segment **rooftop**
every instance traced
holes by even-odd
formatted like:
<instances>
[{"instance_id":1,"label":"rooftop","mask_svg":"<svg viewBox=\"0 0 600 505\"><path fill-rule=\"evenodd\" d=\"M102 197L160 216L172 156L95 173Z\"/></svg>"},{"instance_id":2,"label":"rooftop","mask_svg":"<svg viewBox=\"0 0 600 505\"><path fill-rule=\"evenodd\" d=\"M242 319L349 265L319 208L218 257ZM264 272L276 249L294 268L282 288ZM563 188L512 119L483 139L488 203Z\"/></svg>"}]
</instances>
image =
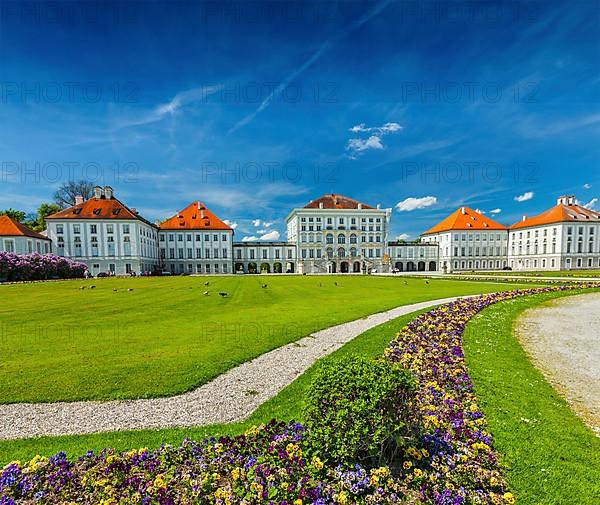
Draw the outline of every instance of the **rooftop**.
<instances>
[{"instance_id":1,"label":"rooftop","mask_svg":"<svg viewBox=\"0 0 600 505\"><path fill-rule=\"evenodd\" d=\"M26 226L19 222L6 215L2 215L0 218L0 236L24 236L39 239L46 240L50 240L49 238L43 235L32 230Z\"/></svg>"},{"instance_id":2,"label":"rooftop","mask_svg":"<svg viewBox=\"0 0 600 505\"><path fill-rule=\"evenodd\" d=\"M428 230L423 235L433 234L443 232L457 230L508 230L505 226L491 219L468 207L463 206L459 208L443 220Z\"/></svg>"},{"instance_id":3,"label":"rooftop","mask_svg":"<svg viewBox=\"0 0 600 505\"><path fill-rule=\"evenodd\" d=\"M202 202L197 201L191 203L184 209L174 216L168 219L159 225L160 230L232 230L232 228L226 224L208 209Z\"/></svg>"}]
</instances>

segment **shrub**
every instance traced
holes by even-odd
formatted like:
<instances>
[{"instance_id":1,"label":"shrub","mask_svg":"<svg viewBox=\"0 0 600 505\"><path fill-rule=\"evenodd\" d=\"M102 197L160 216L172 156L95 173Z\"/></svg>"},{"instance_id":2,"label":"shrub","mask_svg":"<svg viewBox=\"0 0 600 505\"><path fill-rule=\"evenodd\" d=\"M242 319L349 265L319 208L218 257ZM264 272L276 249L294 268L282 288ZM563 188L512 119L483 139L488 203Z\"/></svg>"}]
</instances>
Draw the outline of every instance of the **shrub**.
<instances>
[{"instance_id":1,"label":"shrub","mask_svg":"<svg viewBox=\"0 0 600 505\"><path fill-rule=\"evenodd\" d=\"M316 375L307 393L305 415L311 448L339 464L362 462L373 465L393 461L396 452L410 433L411 405L416 382L410 372L384 359L371 360L352 355L323 365Z\"/></svg>"}]
</instances>

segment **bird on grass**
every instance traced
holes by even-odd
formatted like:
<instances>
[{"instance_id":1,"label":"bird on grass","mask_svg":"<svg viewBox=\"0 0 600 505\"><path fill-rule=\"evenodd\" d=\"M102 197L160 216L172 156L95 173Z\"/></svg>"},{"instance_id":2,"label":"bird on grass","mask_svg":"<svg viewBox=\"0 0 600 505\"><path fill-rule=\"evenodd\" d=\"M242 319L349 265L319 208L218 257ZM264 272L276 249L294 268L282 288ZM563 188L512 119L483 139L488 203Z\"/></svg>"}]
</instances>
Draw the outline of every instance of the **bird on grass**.
<instances>
[{"instance_id":1,"label":"bird on grass","mask_svg":"<svg viewBox=\"0 0 600 505\"><path fill-rule=\"evenodd\" d=\"M209 286L209 281L206 281L204 284L205 287Z\"/></svg>"},{"instance_id":2,"label":"bird on grass","mask_svg":"<svg viewBox=\"0 0 600 505\"><path fill-rule=\"evenodd\" d=\"M408 283L405 279L404 284L404 285L408 285Z\"/></svg>"},{"instance_id":3,"label":"bird on grass","mask_svg":"<svg viewBox=\"0 0 600 505\"><path fill-rule=\"evenodd\" d=\"M128 291L129 292L133 291L133 288L128 288L127 292Z\"/></svg>"},{"instance_id":4,"label":"bird on grass","mask_svg":"<svg viewBox=\"0 0 600 505\"><path fill-rule=\"evenodd\" d=\"M204 291L203 295L204 294L206 296L210 295L209 294L209 291Z\"/></svg>"},{"instance_id":5,"label":"bird on grass","mask_svg":"<svg viewBox=\"0 0 600 505\"><path fill-rule=\"evenodd\" d=\"M117 289L113 289L113 292L117 292Z\"/></svg>"},{"instance_id":6,"label":"bird on grass","mask_svg":"<svg viewBox=\"0 0 600 505\"><path fill-rule=\"evenodd\" d=\"M338 286L338 283L336 282L333 283L335 284L333 285Z\"/></svg>"},{"instance_id":7,"label":"bird on grass","mask_svg":"<svg viewBox=\"0 0 600 505\"><path fill-rule=\"evenodd\" d=\"M96 287L97 286L94 285L90 286L90 289L95 289Z\"/></svg>"},{"instance_id":8,"label":"bird on grass","mask_svg":"<svg viewBox=\"0 0 600 505\"><path fill-rule=\"evenodd\" d=\"M264 289L268 287L268 285L267 284L263 284L261 287Z\"/></svg>"},{"instance_id":9,"label":"bird on grass","mask_svg":"<svg viewBox=\"0 0 600 505\"><path fill-rule=\"evenodd\" d=\"M218 294L222 297L226 297L228 294L225 292L219 292Z\"/></svg>"},{"instance_id":10,"label":"bird on grass","mask_svg":"<svg viewBox=\"0 0 600 505\"><path fill-rule=\"evenodd\" d=\"M86 287L85 286L81 286L80 289L81 290L86 289Z\"/></svg>"},{"instance_id":11,"label":"bird on grass","mask_svg":"<svg viewBox=\"0 0 600 505\"><path fill-rule=\"evenodd\" d=\"M429 281L427 280L424 282L428 285L429 285Z\"/></svg>"}]
</instances>

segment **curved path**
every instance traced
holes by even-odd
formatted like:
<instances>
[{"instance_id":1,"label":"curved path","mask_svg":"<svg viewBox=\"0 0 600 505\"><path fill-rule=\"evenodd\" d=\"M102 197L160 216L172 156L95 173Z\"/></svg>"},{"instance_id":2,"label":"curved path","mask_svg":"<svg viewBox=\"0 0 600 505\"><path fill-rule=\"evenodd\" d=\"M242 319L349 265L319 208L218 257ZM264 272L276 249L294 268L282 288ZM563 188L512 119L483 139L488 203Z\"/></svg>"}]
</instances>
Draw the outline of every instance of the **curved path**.
<instances>
[{"instance_id":1,"label":"curved path","mask_svg":"<svg viewBox=\"0 0 600 505\"><path fill-rule=\"evenodd\" d=\"M333 352L357 336L369 329L409 313L456 300L461 297L453 297L405 305L360 319L328 328L264 354L227 372L208 383L188 393L165 398L99 402L89 401L67 403L17 404L0 405L0 439L14 439L48 435L85 434L121 430L198 426L239 421L247 417L259 406L275 395L310 367L316 360Z\"/></svg>"},{"instance_id":2,"label":"curved path","mask_svg":"<svg viewBox=\"0 0 600 505\"><path fill-rule=\"evenodd\" d=\"M540 307L526 310L517 321L517 334L525 351L531 356L533 362L545 376L564 396L570 405L600 437L600 292L560 298Z\"/></svg>"}]
</instances>

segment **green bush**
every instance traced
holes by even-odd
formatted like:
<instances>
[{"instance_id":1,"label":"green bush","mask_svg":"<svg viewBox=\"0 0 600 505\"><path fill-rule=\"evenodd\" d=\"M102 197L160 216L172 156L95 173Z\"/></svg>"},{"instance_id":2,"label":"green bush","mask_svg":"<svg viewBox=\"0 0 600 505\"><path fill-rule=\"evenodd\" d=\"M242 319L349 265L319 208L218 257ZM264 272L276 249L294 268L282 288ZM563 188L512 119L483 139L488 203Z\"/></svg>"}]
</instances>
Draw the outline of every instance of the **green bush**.
<instances>
[{"instance_id":1,"label":"green bush","mask_svg":"<svg viewBox=\"0 0 600 505\"><path fill-rule=\"evenodd\" d=\"M392 463L399 448L404 445L410 435L410 425L413 417L411 408L416 382L411 373L384 359L373 360L351 355L338 360L326 363L318 371L308 391L304 418L306 423L311 447L325 459L338 463L388 464Z\"/></svg>"}]
</instances>

